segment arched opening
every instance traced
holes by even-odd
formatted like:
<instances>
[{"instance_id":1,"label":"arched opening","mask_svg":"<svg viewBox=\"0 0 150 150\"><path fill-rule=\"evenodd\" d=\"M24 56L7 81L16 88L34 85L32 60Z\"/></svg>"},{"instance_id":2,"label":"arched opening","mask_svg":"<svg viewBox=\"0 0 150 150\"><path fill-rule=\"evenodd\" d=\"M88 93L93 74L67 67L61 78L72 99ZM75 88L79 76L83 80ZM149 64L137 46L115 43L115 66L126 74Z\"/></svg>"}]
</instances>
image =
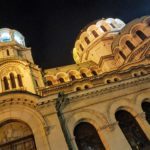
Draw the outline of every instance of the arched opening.
<instances>
[{"instance_id":1,"label":"arched opening","mask_svg":"<svg viewBox=\"0 0 150 150\"><path fill-rule=\"evenodd\" d=\"M142 31L138 30L137 32L136 30L136 33L139 37L141 40L145 40L147 37Z\"/></svg>"},{"instance_id":2,"label":"arched opening","mask_svg":"<svg viewBox=\"0 0 150 150\"><path fill-rule=\"evenodd\" d=\"M26 124L22 122L15 120L9 120L5 122L0 124L0 150L36 150L36 148L33 134L29 126Z\"/></svg>"},{"instance_id":3,"label":"arched opening","mask_svg":"<svg viewBox=\"0 0 150 150\"><path fill-rule=\"evenodd\" d=\"M142 103L142 108L145 113L146 117L146 119L150 125L150 103L146 101Z\"/></svg>"},{"instance_id":4,"label":"arched opening","mask_svg":"<svg viewBox=\"0 0 150 150\"><path fill-rule=\"evenodd\" d=\"M49 80L45 83L47 83L47 86L51 86L52 85L52 81Z\"/></svg>"},{"instance_id":5,"label":"arched opening","mask_svg":"<svg viewBox=\"0 0 150 150\"><path fill-rule=\"evenodd\" d=\"M73 75L70 76L70 77L72 81L76 80L76 77Z\"/></svg>"},{"instance_id":6,"label":"arched opening","mask_svg":"<svg viewBox=\"0 0 150 150\"><path fill-rule=\"evenodd\" d=\"M63 78L59 78L60 83L64 83L65 82Z\"/></svg>"},{"instance_id":7,"label":"arched opening","mask_svg":"<svg viewBox=\"0 0 150 150\"><path fill-rule=\"evenodd\" d=\"M109 84L111 83L111 80L107 79L109 80L106 80L106 83Z\"/></svg>"},{"instance_id":8,"label":"arched opening","mask_svg":"<svg viewBox=\"0 0 150 150\"><path fill-rule=\"evenodd\" d=\"M89 85L85 85L84 87L85 89L89 89Z\"/></svg>"},{"instance_id":9,"label":"arched opening","mask_svg":"<svg viewBox=\"0 0 150 150\"><path fill-rule=\"evenodd\" d=\"M19 87L23 87L23 85L22 78L20 74L17 75L18 83Z\"/></svg>"},{"instance_id":10,"label":"arched opening","mask_svg":"<svg viewBox=\"0 0 150 150\"><path fill-rule=\"evenodd\" d=\"M85 78L88 76L84 73L81 73L82 77Z\"/></svg>"},{"instance_id":11,"label":"arched opening","mask_svg":"<svg viewBox=\"0 0 150 150\"><path fill-rule=\"evenodd\" d=\"M128 39L126 42L127 47L131 50L134 50L135 48L135 47Z\"/></svg>"},{"instance_id":12,"label":"arched opening","mask_svg":"<svg viewBox=\"0 0 150 150\"><path fill-rule=\"evenodd\" d=\"M104 32L106 32L108 30L102 25L101 27Z\"/></svg>"},{"instance_id":13,"label":"arched opening","mask_svg":"<svg viewBox=\"0 0 150 150\"><path fill-rule=\"evenodd\" d=\"M7 90L9 89L9 85L7 77L4 77L3 79L4 85L4 89Z\"/></svg>"},{"instance_id":14,"label":"arched opening","mask_svg":"<svg viewBox=\"0 0 150 150\"><path fill-rule=\"evenodd\" d=\"M11 85L12 88L16 88L16 84L14 74L12 73L10 73L10 77Z\"/></svg>"},{"instance_id":15,"label":"arched opening","mask_svg":"<svg viewBox=\"0 0 150 150\"><path fill-rule=\"evenodd\" d=\"M81 91L81 89L82 88L78 87L77 86L76 91Z\"/></svg>"},{"instance_id":16,"label":"arched opening","mask_svg":"<svg viewBox=\"0 0 150 150\"><path fill-rule=\"evenodd\" d=\"M90 44L90 39L89 41L88 37L85 37L85 42L88 44L86 45Z\"/></svg>"},{"instance_id":17,"label":"arched opening","mask_svg":"<svg viewBox=\"0 0 150 150\"><path fill-rule=\"evenodd\" d=\"M126 58L125 54L121 51L119 51L120 56L125 60Z\"/></svg>"},{"instance_id":18,"label":"arched opening","mask_svg":"<svg viewBox=\"0 0 150 150\"><path fill-rule=\"evenodd\" d=\"M92 33L96 39L98 37L98 33L94 30L93 29Z\"/></svg>"},{"instance_id":19,"label":"arched opening","mask_svg":"<svg viewBox=\"0 0 150 150\"><path fill-rule=\"evenodd\" d=\"M95 128L90 123L84 122L79 123L76 127L75 126L74 133L75 139L77 146L79 150L105 150L104 146Z\"/></svg>"},{"instance_id":20,"label":"arched opening","mask_svg":"<svg viewBox=\"0 0 150 150\"><path fill-rule=\"evenodd\" d=\"M120 80L118 78L114 78L115 83L116 82Z\"/></svg>"},{"instance_id":21,"label":"arched opening","mask_svg":"<svg viewBox=\"0 0 150 150\"><path fill-rule=\"evenodd\" d=\"M136 120L135 119L129 112L122 110L120 110L115 113L115 115L117 122L118 120L119 126L121 129L127 140L132 148L133 149L137 150L140 149L146 148L148 146L149 142L143 131Z\"/></svg>"},{"instance_id":22,"label":"arched opening","mask_svg":"<svg viewBox=\"0 0 150 150\"><path fill-rule=\"evenodd\" d=\"M97 74L98 73L94 70L93 69L92 73L95 77Z\"/></svg>"}]
</instances>

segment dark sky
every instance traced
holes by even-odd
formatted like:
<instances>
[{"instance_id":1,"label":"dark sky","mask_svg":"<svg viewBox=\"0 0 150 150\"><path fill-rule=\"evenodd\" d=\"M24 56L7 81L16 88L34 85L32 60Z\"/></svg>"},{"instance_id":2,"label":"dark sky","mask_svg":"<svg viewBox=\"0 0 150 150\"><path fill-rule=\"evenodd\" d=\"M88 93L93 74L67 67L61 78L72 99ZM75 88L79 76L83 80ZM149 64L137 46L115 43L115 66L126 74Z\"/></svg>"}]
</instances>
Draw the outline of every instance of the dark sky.
<instances>
[{"instance_id":1,"label":"dark sky","mask_svg":"<svg viewBox=\"0 0 150 150\"><path fill-rule=\"evenodd\" d=\"M54 67L61 66L74 63L72 56L72 50L77 36L80 31L84 26L93 21L97 19L110 17L115 18L119 18L126 22L126 23L132 20L132 19L146 15L150 15L150 0L56 0L52 1L52 0L47 1L43 0L38 2L38 0L33 2L32 0L23 2L23 0L0 0L0 28L6 27L15 29L21 32L25 37L27 47L32 47L32 53L36 64L43 68L49 68Z\"/></svg>"}]
</instances>

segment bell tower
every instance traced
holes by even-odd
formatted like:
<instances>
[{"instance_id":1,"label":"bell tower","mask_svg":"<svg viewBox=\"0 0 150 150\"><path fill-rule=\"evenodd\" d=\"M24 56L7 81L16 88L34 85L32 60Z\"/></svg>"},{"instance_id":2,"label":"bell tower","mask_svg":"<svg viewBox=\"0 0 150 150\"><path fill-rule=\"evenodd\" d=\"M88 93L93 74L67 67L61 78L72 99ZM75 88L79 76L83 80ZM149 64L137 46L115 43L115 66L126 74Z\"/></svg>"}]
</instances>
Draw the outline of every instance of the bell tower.
<instances>
[{"instance_id":1,"label":"bell tower","mask_svg":"<svg viewBox=\"0 0 150 150\"><path fill-rule=\"evenodd\" d=\"M6 28L2 28L4 29L0 29L0 80L1 78L0 83L1 84L0 89L0 93L11 91L21 90L30 92L36 94L38 94L38 89L44 86L40 68L36 65L34 63L31 52L31 48L27 48L25 44L25 40L23 35L19 32L18 31Z\"/></svg>"}]
</instances>

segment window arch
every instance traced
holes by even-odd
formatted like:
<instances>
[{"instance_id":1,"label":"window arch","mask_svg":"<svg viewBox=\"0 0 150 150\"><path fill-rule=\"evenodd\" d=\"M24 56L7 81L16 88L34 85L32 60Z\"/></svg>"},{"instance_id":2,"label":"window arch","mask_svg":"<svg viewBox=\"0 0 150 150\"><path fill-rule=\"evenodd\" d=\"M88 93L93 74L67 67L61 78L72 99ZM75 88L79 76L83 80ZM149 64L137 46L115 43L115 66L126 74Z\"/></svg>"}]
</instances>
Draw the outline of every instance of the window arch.
<instances>
[{"instance_id":1,"label":"window arch","mask_svg":"<svg viewBox=\"0 0 150 150\"><path fill-rule=\"evenodd\" d=\"M11 85L12 88L16 88L16 84L14 74L12 73L10 73L10 77Z\"/></svg>"},{"instance_id":2,"label":"window arch","mask_svg":"<svg viewBox=\"0 0 150 150\"><path fill-rule=\"evenodd\" d=\"M102 24L101 26L102 29L105 33L107 30Z\"/></svg>"},{"instance_id":3,"label":"window arch","mask_svg":"<svg viewBox=\"0 0 150 150\"><path fill-rule=\"evenodd\" d=\"M87 77L86 73L82 72L84 73L81 73L82 77L85 78Z\"/></svg>"},{"instance_id":4,"label":"window arch","mask_svg":"<svg viewBox=\"0 0 150 150\"><path fill-rule=\"evenodd\" d=\"M89 89L89 85L85 85L84 87L85 89Z\"/></svg>"},{"instance_id":5,"label":"window arch","mask_svg":"<svg viewBox=\"0 0 150 150\"><path fill-rule=\"evenodd\" d=\"M84 122L79 123L76 127L75 126L74 133L75 139L77 146L79 150L105 150L105 148L95 128L90 123Z\"/></svg>"},{"instance_id":6,"label":"window arch","mask_svg":"<svg viewBox=\"0 0 150 150\"><path fill-rule=\"evenodd\" d=\"M96 39L98 37L98 33L94 30L92 30L92 33Z\"/></svg>"},{"instance_id":7,"label":"window arch","mask_svg":"<svg viewBox=\"0 0 150 150\"><path fill-rule=\"evenodd\" d=\"M49 80L46 82L48 86L51 86L52 85L52 81Z\"/></svg>"},{"instance_id":8,"label":"window arch","mask_svg":"<svg viewBox=\"0 0 150 150\"><path fill-rule=\"evenodd\" d=\"M3 79L4 85L4 89L7 90L9 89L9 85L7 77L4 77Z\"/></svg>"},{"instance_id":9,"label":"window arch","mask_svg":"<svg viewBox=\"0 0 150 150\"><path fill-rule=\"evenodd\" d=\"M17 75L18 83L19 87L23 87L23 85L22 78L20 74Z\"/></svg>"},{"instance_id":10,"label":"window arch","mask_svg":"<svg viewBox=\"0 0 150 150\"><path fill-rule=\"evenodd\" d=\"M126 42L127 47L131 50L134 50L135 48L135 47L128 39Z\"/></svg>"},{"instance_id":11,"label":"window arch","mask_svg":"<svg viewBox=\"0 0 150 150\"><path fill-rule=\"evenodd\" d=\"M106 83L109 84L111 83L111 80L107 79L109 80L106 80Z\"/></svg>"},{"instance_id":12,"label":"window arch","mask_svg":"<svg viewBox=\"0 0 150 150\"><path fill-rule=\"evenodd\" d=\"M89 41L88 37L85 37L85 40L87 44L90 44L90 39Z\"/></svg>"},{"instance_id":13,"label":"window arch","mask_svg":"<svg viewBox=\"0 0 150 150\"><path fill-rule=\"evenodd\" d=\"M119 51L120 56L125 60L126 58L125 54L121 51Z\"/></svg>"},{"instance_id":14,"label":"window arch","mask_svg":"<svg viewBox=\"0 0 150 150\"><path fill-rule=\"evenodd\" d=\"M64 83L65 82L63 78L59 78L60 83Z\"/></svg>"},{"instance_id":15,"label":"window arch","mask_svg":"<svg viewBox=\"0 0 150 150\"><path fill-rule=\"evenodd\" d=\"M141 40L145 40L147 37L142 31L138 30L137 29L136 33L139 37Z\"/></svg>"},{"instance_id":16,"label":"window arch","mask_svg":"<svg viewBox=\"0 0 150 150\"><path fill-rule=\"evenodd\" d=\"M78 87L77 86L76 91L81 91L81 89L82 88Z\"/></svg>"},{"instance_id":17,"label":"window arch","mask_svg":"<svg viewBox=\"0 0 150 150\"><path fill-rule=\"evenodd\" d=\"M70 76L70 77L72 81L76 80L76 77L73 75Z\"/></svg>"},{"instance_id":18,"label":"window arch","mask_svg":"<svg viewBox=\"0 0 150 150\"><path fill-rule=\"evenodd\" d=\"M97 74L98 73L94 70L93 69L92 73L95 77Z\"/></svg>"},{"instance_id":19,"label":"window arch","mask_svg":"<svg viewBox=\"0 0 150 150\"><path fill-rule=\"evenodd\" d=\"M116 120L118 121L119 125L119 126L121 129L127 140L132 148L133 149L143 149L147 147L149 143L149 142L143 131L136 120L135 119L130 113L124 110L120 110L115 113Z\"/></svg>"}]
</instances>

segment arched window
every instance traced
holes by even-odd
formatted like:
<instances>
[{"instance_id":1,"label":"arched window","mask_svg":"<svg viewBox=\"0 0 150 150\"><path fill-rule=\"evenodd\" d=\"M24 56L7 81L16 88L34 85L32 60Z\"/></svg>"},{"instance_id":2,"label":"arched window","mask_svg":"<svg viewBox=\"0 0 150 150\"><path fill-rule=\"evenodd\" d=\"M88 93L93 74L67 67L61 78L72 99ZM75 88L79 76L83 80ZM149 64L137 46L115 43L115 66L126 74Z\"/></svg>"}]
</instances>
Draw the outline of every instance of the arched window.
<instances>
[{"instance_id":1,"label":"arched window","mask_svg":"<svg viewBox=\"0 0 150 150\"><path fill-rule=\"evenodd\" d=\"M23 85L22 78L20 74L17 75L18 83L19 87L23 87Z\"/></svg>"},{"instance_id":2,"label":"arched window","mask_svg":"<svg viewBox=\"0 0 150 150\"><path fill-rule=\"evenodd\" d=\"M1 122L0 131L1 135L0 146L0 150L36 150L35 142L32 130L30 128L26 123L20 121L14 120L8 120L4 122ZM14 133L16 134L11 134ZM8 133L10 134L7 134Z\"/></svg>"},{"instance_id":3,"label":"arched window","mask_svg":"<svg viewBox=\"0 0 150 150\"><path fill-rule=\"evenodd\" d=\"M111 80L107 79L109 80L106 80L106 83L109 83L107 84L111 83Z\"/></svg>"},{"instance_id":4,"label":"arched window","mask_svg":"<svg viewBox=\"0 0 150 150\"><path fill-rule=\"evenodd\" d=\"M7 77L5 77L3 78L4 86L5 90L8 90L9 89L9 85Z\"/></svg>"},{"instance_id":5,"label":"arched window","mask_svg":"<svg viewBox=\"0 0 150 150\"><path fill-rule=\"evenodd\" d=\"M98 37L98 33L94 30L93 29L92 33L96 39Z\"/></svg>"},{"instance_id":6,"label":"arched window","mask_svg":"<svg viewBox=\"0 0 150 150\"><path fill-rule=\"evenodd\" d=\"M10 77L11 85L12 88L16 88L16 84L14 74L12 73L10 73Z\"/></svg>"},{"instance_id":7,"label":"arched window","mask_svg":"<svg viewBox=\"0 0 150 150\"><path fill-rule=\"evenodd\" d=\"M83 78L86 78L88 76L84 73L81 74Z\"/></svg>"},{"instance_id":8,"label":"arched window","mask_svg":"<svg viewBox=\"0 0 150 150\"><path fill-rule=\"evenodd\" d=\"M145 113L146 117L146 119L150 125L150 103L145 101L145 102L142 103L142 108Z\"/></svg>"},{"instance_id":9,"label":"arched window","mask_svg":"<svg viewBox=\"0 0 150 150\"><path fill-rule=\"evenodd\" d=\"M105 148L96 130L90 123L82 122L80 123L75 127L74 132L75 139L77 146L79 150L105 150Z\"/></svg>"},{"instance_id":10,"label":"arched window","mask_svg":"<svg viewBox=\"0 0 150 150\"><path fill-rule=\"evenodd\" d=\"M102 25L101 27L104 32L106 32L108 30Z\"/></svg>"},{"instance_id":11,"label":"arched window","mask_svg":"<svg viewBox=\"0 0 150 150\"><path fill-rule=\"evenodd\" d=\"M81 50L83 51L84 49L81 43L80 45L79 45Z\"/></svg>"},{"instance_id":12,"label":"arched window","mask_svg":"<svg viewBox=\"0 0 150 150\"><path fill-rule=\"evenodd\" d=\"M7 50L6 53L7 51L7 56L11 56L10 55L8 48Z\"/></svg>"},{"instance_id":13,"label":"arched window","mask_svg":"<svg viewBox=\"0 0 150 150\"><path fill-rule=\"evenodd\" d=\"M115 28L114 24L110 23L111 27L114 28Z\"/></svg>"},{"instance_id":14,"label":"arched window","mask_svg":"<svg viewBox=\"0 0 150 150\"><path fill-rule=\"evenodd\" d=\"M114 78L115 83L116 82L120 80L118 78Z\"/></svg>"},{"instance_id":15,"label":"arched window","mask_svg":"<svg viewBox=\"0 0 150 150\"><path fill-rule=\"evenodd\" d=\"M84 89L89 89L89 86L87 85L83 86L86 88Z\"/></svg>"},{"instance_id":16,"label":"arched window","mask_svg":"<svg viewBox=\"0 0 150 150\"><path fill-rule=\"evenodd\" d=\"M119 51L120 56L121 56L125 61L126 57L122 51Z\"/></svg>"},{"instance_id":17,"label":"arched window","mask_svg":"<svg viewBox=\"0 0 150 150\"><path fill-rule=\"evenodd\" d=\"M52 81L48 80L47 83L48 86L51 86L52 85Z\"/></svg>"},{"instance_id":18,"label":"arched window","mask_svg":"<svg viewBox=\"0 0 150 150\"><path fill-rule=\"evenodd\" d=\"M117 120L122 131L130 145L131 145L132 149L145 149L149 143L149 142L143 131L136 120L135 119L129 112L122 110L120 110L115 113L116 120Z\"/></svg>"},{"instance_id":19,"label":"arched window","mask_svg":"<svg viewBox=\"0 0 150 150\"><path fill-rule=\"evenodd\" d=\"M64 83L65 82L63 78L59 78L60 83Z\"/></svg>"},{"instance_id":20,"label":"arched window","mask_svg":"<svg viewBox=\"0 0 150 150\"><path fill-rule=\"evenodd\" d=\"M145 40L147 37L142 31L138 30L137 32L136 30L136 34L140 37L141 40Z\"/></svg>"},{"instance_id":21,"label":"arched window","mask_svg":"<svg viewBox=\"0 0 150 150\"><path fill-rule=\"evenodd\" d=\"M78 87L77 86L76 91L81 91L81 89L82 88Z\"/></svg>"},{"instance_id":22,"label":"arched window","mask_svg":"<svg viewBox=\"0 0 150 150\"><path fill-rule=\"evenodd\" d=\"M90 41L87 36L86 38L85 36L85 40L88 45L90 42Z\"/></svg>"},{"instance_id":23,"label":"arched window","mask_svg":"<svg viewBox=\"0 0 150 150\"><path fill-rule=\"evenodd\" d=\"M70 77L72 81L76 80L75 76L73 75L70 76Z\"/></svg>"},{"instance_id":24,"label":"arched window","mask_svg":"<svg viewBox=\"0 0 150 150\"><path fill-rule=\"evenodd\" d=\"M95 77L97 74L98 73L94 70L93 69L92 73Z\"/></svg>"},{"instance_id":25,"label":"arched window","mask_svg":"<svg viewBox=\"0 0 150 150\"><path fill-rule=\"evenodd\" d=\"M135 46L128 40L127 39L126 44L130 50L134 50L135 48Z\"/></svg>"}]
</instances>

